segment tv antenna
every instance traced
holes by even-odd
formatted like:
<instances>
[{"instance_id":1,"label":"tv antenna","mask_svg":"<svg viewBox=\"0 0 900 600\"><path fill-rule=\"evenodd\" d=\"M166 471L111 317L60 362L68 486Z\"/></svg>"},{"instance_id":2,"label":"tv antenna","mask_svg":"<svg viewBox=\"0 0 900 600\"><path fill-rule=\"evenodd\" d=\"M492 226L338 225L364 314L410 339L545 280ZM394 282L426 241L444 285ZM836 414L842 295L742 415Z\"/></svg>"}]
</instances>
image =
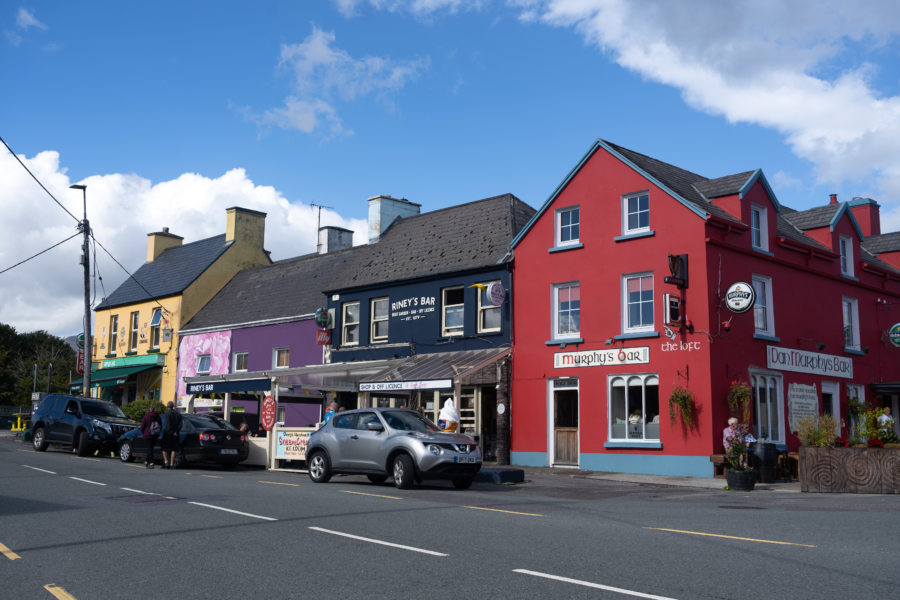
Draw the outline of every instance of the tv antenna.
<instances>
[{"instance_id":1,"label":"tv antenna","mask_svg":"<svg viewBox=\"0 0 900 600\"><path fill-rule=\"evenodd\" d=\"M316 245L317 249L317 254L321 254L321 239L319 233L321 226L321 212L323 208L328 209L332 209L333 207L323 205L311 202L309 206L318 208L317 223L317 231L316 229L317 243Z\"/></svg>"}]
</instances>

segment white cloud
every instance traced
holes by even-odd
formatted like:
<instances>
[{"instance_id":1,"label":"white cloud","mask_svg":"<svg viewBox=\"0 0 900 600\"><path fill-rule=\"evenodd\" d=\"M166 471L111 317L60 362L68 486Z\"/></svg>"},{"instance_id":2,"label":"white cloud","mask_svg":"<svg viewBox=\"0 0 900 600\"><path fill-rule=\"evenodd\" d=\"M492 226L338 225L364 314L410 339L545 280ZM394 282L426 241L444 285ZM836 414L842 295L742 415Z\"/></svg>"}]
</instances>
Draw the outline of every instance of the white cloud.
<instances>
[{"instance_id":1,"label":"white cloud","mask_svg":"<svg viewBox=\"0 0 900 600\"><path fill-rule=\"evenodd\" d=\"M32 27L44 30L48 29L47 25L39 21L32 12L24 8L19 8L16 20L17 26L22 29L26 29Z\"/></svg>"},{"instance_id":2,"label":"white cloud","mask_svg":"<svg viewBox=\"0 0 900 600\"><path fill-rule=\"evenodd\" d=\"M233 169L214 179L188 172L171 181L154 183L136 174L96 175L86 178L88 217L96 239L132 273L146 260L146 234L167 227L187 243L224 233L227 207L239 206L267 213L265 243L274 261L316 251L317 210L305 204L288 202L274 187L254 184L243 169ZM83 272L80 265L81 241L80 235L53 250L0 275L0 321L14 326L21 332L44 329L60 336L80 331L83 309ZM76 233L78 225L34 181L8 152L0 156L0 210L5 215L0 225L0 271ZM71 182L56 152L46 151L23 161L60 202L80 220L83 214L81 191L67 189ZM98 247L99 269L104 283L96 285L97 303L105 291L108 295L128 276ZM354 231L354 243L366 243L368 226L364 220L345 219L333 211L322 210L322 224L343 227Z\"/></svg>"},{"instance_id":3,"label":"white cloud","mask_svg":"<svg viewBox=\"0 0 900 600\"><path fill-rule=\"evenodd\" d=\"M275 125L284 129L296 129L309 134L321 128L328 129L328 137L351 134L343 125L336 108L339 103L350 103L362 97L373 96L389 107L395 94L430 66L430 59L393 60L389 58L373 56L355 58L345 51L335 46L335 34L314 26L311 33L302 43L282 46L279 67L288 70L293 76L293 93L286 99L283 107L268 110L256 120L263 125Z\"/></svg>"}]
</instances>

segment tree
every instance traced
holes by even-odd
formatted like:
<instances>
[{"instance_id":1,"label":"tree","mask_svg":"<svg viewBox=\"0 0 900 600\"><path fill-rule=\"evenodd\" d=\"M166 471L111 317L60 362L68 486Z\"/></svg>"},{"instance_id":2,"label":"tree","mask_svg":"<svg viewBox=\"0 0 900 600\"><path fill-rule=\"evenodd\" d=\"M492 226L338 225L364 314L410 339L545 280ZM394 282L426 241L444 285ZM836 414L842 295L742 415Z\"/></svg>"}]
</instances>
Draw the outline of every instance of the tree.
<instances>
[{"instance_id":1,"label":"tree","mask_svg":"<svg viewBox=\"0 0 900 600\"><path fill-rule=\"evenodd\" d=\"M37 369L37 391L63 392L68 390L69 375L76 370L77 355L66 341L43 331L20 334L11 326L0 323L0 404L26 407L30 405L31 394L35 386L35 364ZM51 377L48 386L48 373Z\"/></svg>"}]
</instances>

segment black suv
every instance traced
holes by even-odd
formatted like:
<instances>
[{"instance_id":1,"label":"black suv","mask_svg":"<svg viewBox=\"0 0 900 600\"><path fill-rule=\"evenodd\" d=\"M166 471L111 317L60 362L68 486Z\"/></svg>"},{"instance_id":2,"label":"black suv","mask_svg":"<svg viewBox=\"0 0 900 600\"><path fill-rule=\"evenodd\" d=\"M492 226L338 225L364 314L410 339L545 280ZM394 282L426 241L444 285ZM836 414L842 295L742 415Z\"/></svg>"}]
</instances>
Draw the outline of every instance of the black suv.
<instances>
[{"instance_id":1,"label":"black suv","mask_svg":"<svg viewBox=\"0 0 900 600\"><path fill-rule=\"evenodd\" d=\"M80 456L85 456L98 449L112 451L117 450L117 440L123 434L137 427L136 423L128 418L117 405L97 399L80 397L63 394L50 394L44 398L31 420L32 442L35 450L44 451L49 444L58 444L70 447Z\"/></svg>"}]
</instances>

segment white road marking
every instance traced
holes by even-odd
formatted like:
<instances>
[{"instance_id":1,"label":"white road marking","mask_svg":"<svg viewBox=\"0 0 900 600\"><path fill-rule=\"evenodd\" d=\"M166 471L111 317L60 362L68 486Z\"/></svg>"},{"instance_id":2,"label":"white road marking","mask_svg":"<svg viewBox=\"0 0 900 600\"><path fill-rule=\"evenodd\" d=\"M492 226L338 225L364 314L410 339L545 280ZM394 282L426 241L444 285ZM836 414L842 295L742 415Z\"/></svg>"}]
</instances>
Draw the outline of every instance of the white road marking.
<instances>
[{"instance_id":1,"label":"white road marking","mask_svg":"<svg viewBox=\"0 0 900 600\"><path fill-rule=\"evenodd\" d=\"M51 471L34 467L27 465L22 465L23 467L42 472L55 475L58 473Z\"/></svg>"},{"instance_id":2,"label":"white road marking","mask_svg":"<svg viewBox=\"0 0 900 600\"><path fill-rule=\"evenodd\" d=\"M160 495L160 494L148 492L143 491L129 488L124 488L123 486L122 490L135 493L147 495Z\"/></svg>"},{"instance_id":3,"label":"white road marking","mask_svg":"<svg viewBox=\"0 0 900 600\"><path fill-rule=\"evenodd\" d=\"M75 480L100 486L105 486L108 484L93 481L76 477L72 476L68 478Z\"/></svg>"},{"instance_id":4,"label":"white road marking","mask_svg":"<svg viewBox=\"0 0 900 600\"><path fill-rule=\"evenodd\" d=\"M196 502L190 501L189 504L215 509L240 515L269 521L277 521L277 519L234 510L212 505Z\"/></svg>"},{"instance_id":5,"label":"white road marking","mask_svg":"<svg viewBox=\"0 0 900 600\"><path fill-rule=\"evenodd\" d=\"M625 589L559 576L523 569L514 569L513 572L535 576L544 578L603 590L653 600L676 600L672 598L643 593Z\"/></svg>"},{"instance_id":6,"label":"white road marking","mask_svg":"<svg viewBox=\"0 0 900 600\"><path fill-rule=\"evenodd\" d=\"M429 550L393 543L375 539L358 536L341 532L315 527L308 527L312 530L367 542L421 553L437 556L445 557L450 555Z\"/></svg>"}]
</instances>

